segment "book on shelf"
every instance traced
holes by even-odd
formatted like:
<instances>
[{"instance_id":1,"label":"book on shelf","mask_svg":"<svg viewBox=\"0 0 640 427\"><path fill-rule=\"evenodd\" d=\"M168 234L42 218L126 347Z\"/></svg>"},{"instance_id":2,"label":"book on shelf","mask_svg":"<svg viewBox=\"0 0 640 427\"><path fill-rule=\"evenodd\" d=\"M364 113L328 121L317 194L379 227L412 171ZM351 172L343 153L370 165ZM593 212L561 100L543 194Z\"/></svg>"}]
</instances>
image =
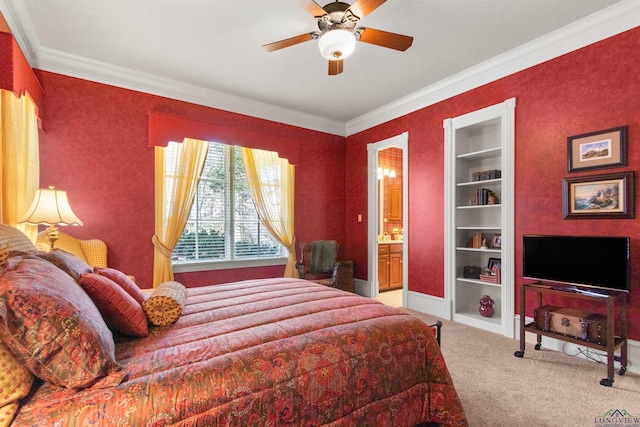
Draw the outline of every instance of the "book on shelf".
<instances>
[{"instance_id":1,"label":"book on shelf","mask_svg":"<svg viewBox=\"0 0 640 427\"><path fill-rule=\"evenodd\" d=\"M498 204L499 200L498 196L490 189L486 188L479 188L475 190L473 202L474 205L483 205Z\"/></svg>"},{"instance_id":2,"label":"book on shelf","mask_svg":"<svg viewBox=\"0 0 640 427\"><path fill-rule=\"evenodd\" d=\"M473 235L473 242L472 247L476 249L481 248L483 238L482 233L478 232L475 232Z\"/></svg>"},{"instance_id":3,"label":"book on shelf","mask_svg":"<svg viewBox=\"0 0 640 427\"><path fill-rule=\"evenodd\" d=\"M488 204L488 195L490 191L489 189L483 188L477 188L475 192L475 205L484 205Z\"/></svg>"}]
</instances>

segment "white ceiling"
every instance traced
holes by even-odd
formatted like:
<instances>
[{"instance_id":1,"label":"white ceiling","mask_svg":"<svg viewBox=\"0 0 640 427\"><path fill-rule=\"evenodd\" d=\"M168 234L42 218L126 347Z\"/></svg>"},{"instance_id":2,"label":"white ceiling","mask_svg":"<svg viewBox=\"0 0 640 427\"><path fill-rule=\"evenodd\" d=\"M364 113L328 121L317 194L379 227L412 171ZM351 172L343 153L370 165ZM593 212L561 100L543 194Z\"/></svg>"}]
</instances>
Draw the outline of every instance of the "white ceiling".
<instances>
[{"instance_id":1,"label":"white ceiling","mask_svg":"<svg viewBox=\"0 0 640 427\"><path fill-rule=\"evenodd\" d=\"M354 54L345 60L344 74L327 76L327 63L320 55L315 40L270 53L262 49L261 45L317 30L315 19L293 0L0 0L0 9L32 67L66 74L315 129L345 135L359 130L358 122L375 112L379 113L378 122L385 121L384 111L399 103L409 103L427 88L451 86L452 78L474 70L474 76L481 74L483 64L487 66L510 55L520 61L516 68L529 66L526 57L540 51L550 43L579 37L587 22L595 22L588 28L600 31L595 37L607 36L604 22L625 17L630 12L640 14L638 0L389 0L360 21L358 25L414 36L413 46L404 53L359 42ZM636 16L621 27L638 25ZM316 0L322 7L328 0ZM561 49L576 49L571 44ZM543 55L533 62L548 59Z\"/></svg>"}]
</instances>

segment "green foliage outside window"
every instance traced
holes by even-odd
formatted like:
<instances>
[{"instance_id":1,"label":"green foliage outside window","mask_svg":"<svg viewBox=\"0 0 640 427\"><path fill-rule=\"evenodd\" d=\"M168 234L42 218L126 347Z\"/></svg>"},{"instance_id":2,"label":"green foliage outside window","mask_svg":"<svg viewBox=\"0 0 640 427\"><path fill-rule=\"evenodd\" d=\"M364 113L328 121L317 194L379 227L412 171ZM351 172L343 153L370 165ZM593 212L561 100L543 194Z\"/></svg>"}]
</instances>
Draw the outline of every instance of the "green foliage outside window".
<instances>
[{"instance_id":1,"label":"green foliage outside window","mask_svg":"<svg viewBox=\"0 0 640 427\"><path fill-rule=\"evenodd\" d=\"M172 254L172 261L177 262L262 258L269 258L286 256L284 249L266 230L259 219L248 184L239 148L222 144L210 143L207 159L200 181L196 198L183 233Z\"/></svg>"}]
</instances>

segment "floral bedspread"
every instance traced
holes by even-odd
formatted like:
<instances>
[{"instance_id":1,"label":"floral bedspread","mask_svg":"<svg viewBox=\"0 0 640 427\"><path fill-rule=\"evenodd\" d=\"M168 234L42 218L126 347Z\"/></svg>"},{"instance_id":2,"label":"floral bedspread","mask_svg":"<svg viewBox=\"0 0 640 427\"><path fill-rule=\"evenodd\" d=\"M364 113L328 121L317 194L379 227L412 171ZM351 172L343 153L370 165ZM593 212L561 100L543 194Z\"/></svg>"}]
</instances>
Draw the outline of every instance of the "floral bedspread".
<instances>
[{"instance_id":1,"label":"floral bedspread","mask_svg":"<svg viewBox=\"0 0 640 427\"><path fill-rule=\"evenodd\" d=\"M70 390L44 383L38 384L22 404L11 426L151 426L265 426L414 426L427 422L449 425L467 425L464 413L432 331L417 318L369 299L339 290L296 279L264 279L189 289L182 317L174 325L150 328L150 335L144 338L116 340L116 358L128 375L121 384L113 388Z\"/></svg>"}]
</instances>

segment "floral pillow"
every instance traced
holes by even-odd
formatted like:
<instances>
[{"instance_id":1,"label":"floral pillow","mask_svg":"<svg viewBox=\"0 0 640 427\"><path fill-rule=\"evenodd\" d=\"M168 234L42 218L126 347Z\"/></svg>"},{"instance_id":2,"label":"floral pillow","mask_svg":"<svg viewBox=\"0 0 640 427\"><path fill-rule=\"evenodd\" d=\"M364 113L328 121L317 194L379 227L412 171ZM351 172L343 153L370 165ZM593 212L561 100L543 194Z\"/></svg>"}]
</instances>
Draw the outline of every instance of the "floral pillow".
<instances>
[{"instance_id":1,"label":"floral pillow","mask_svg":"<svg viewBox=\"0 0 640 427\"><path fill-rule=\"evenodd\" d=\"M85 262L76 256L61 249L54 248L49 252L38 251L34 255L53 264L71 276L78 282L81 275L92 271L92 268Z\"/></svg>"},{"instance_id":2,"label":"floral pillow","mask_svg":"<svg viewBox=\"0 0 640 427\"><path fill-rule=\"evenodd\" d=\"M36 258L18 256L7 259L6 271L0 278L0 337L20 362L38 377L53 384L70 388L88 387L98 382L101 388L120 384L124 376L115 360L115 347L112 335L96 307L84 290L67 274L49 262Z\"/></svg>"},{"instance_id":3,"label":"floral pillow","mask_svg":"<svg viewBox=\"0 0 640 427\"><path fill-rule=\"evenodd\" d=\"M148 326L145 314L141 305L120 286L106 277L92 273L82 274L80 280L80 284L94 302L106 323L111 329L124 335L138 337L146 337L148 334Z\"/></svg>"}]
</instances>

